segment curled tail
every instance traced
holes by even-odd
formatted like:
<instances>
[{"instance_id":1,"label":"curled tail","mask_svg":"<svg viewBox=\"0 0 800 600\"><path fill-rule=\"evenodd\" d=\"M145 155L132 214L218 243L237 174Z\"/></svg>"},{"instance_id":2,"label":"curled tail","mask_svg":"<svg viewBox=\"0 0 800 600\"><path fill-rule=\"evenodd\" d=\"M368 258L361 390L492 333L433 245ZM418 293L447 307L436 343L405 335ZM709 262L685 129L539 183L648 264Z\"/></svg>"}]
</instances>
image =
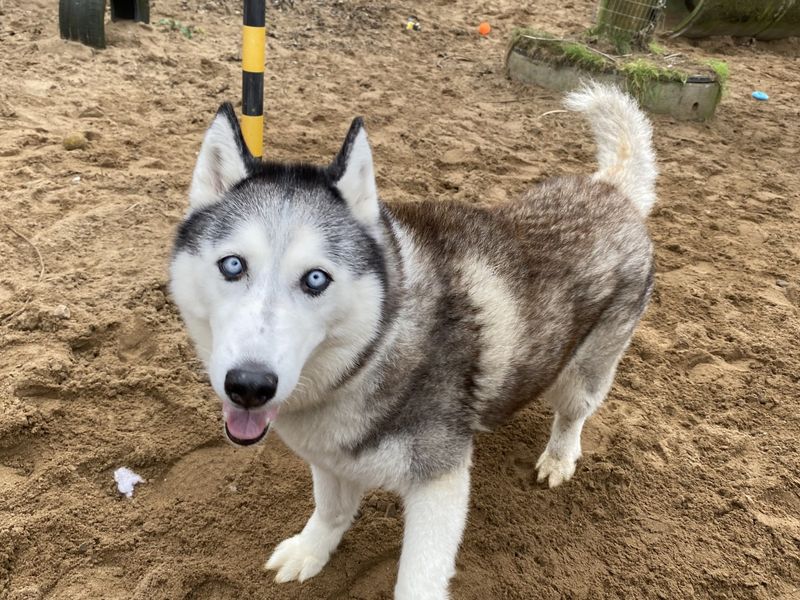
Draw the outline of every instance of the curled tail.
<instances>
[{"instance_id":1,"label":"curled tail","mask_svg":"<svg viewBox=\"0 0 800 600\"><path fill-rule=\"evenodd\" d=\"M652 129L649 121L632 97L613 86L593 83L567 95L565 105L569 110L584 113L592 126L596 138L599 169L593 178L615 185L632 200L639 209L643 217L647 216L655 201L655 184L657 169L652 143Z\"/></svg>"}]
</instances>

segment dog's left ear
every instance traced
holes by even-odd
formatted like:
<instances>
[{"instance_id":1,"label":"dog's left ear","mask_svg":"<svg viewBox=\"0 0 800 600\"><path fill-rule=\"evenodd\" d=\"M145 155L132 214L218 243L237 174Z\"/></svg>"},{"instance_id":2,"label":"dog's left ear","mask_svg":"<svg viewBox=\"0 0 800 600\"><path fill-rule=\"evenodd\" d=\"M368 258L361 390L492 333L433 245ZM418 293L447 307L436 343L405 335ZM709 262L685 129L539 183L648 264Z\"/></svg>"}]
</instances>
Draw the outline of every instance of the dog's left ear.
<instances>
[{"instance_id":1,"label":"dog's left ear","mask_svg":"<svg viewBox=\"0 0 800 600\"><path fill-rule=\"evenodd\" d=\"M337 188L357 221L370 228L378 223L380 216L380 211L374 172L372 156L362 117L358 117L353 120L340 152L329 167L329 173Z\"/></svg>"},{"instance_id":2,"label":"dog's left ear","mask_svg":"<svg viewBox=\"0 0 800 600\"><path fill-rule=\"evenodd\" d=\"M255 160L247 148L234 109L230 103L226 103L221 106L206 133L200 150L194 171L189 195L191 209L203 208L217 201L233 186L247 177L251 172L251 165Z\"/></svg>"}]
</instances>

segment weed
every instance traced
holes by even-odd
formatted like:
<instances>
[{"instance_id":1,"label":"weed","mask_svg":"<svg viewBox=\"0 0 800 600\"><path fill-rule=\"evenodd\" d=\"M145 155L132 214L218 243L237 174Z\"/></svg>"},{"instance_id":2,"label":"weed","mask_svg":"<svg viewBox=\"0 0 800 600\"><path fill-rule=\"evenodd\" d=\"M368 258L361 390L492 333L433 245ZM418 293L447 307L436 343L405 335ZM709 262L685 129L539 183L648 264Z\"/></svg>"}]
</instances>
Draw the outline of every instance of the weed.
<instances>
[{"instance_id":1,"label":"weed","mask_svg":"<svg viewBox=\"0 0 800 600\"><path fill-rule=\"evenodd\" d=\"M627 77L629 90L640 100L645 97L648 92L651 83L655 81L674 81L686 83L687 75L685 72L675 69L660 67L651 61L641 58L639 58L628 62L620 66L620 71L624 73Z\"/></svg>"},{"instance_id":2,"label":"weed","mask_svg":"<svg viewBox=\"0 0 800 600\"><path fill-rule=\"evenodd\" d=\"M606 66L606 59L599 54L593 51L583 44L577 43L565 43L562 47L564 57L571 63L581 67L593 70L603 70Z\"/></svg>"},{"instance_id":3,"label":"weed","mask_svg":"<svg viewBox=\"0 0 800 600\"><path fill-rule=\"evenodd\" d=\"M165 31L179 31L182 35L188 39L192 39L193 35L200 31L192 25L186 25L177 20L169 18L162 18L157 23L157 25L163 27Z\"/></svg>"}]
</instances>

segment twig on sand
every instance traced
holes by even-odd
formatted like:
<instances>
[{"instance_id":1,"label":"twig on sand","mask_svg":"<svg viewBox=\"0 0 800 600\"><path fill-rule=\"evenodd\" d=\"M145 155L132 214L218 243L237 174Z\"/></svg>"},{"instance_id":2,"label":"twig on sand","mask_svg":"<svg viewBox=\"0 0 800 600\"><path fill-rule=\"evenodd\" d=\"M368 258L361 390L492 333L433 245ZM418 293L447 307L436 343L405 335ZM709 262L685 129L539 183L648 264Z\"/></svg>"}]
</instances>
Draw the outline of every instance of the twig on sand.
<instances>
[{"instance_id":1,"label":"twig on sand","mask_svg":"<svg viewBox=\"0 0 800 600\"><path fill-rule=\"evenodd\" d=\"M38 248L29 238L15 230L11 225L6 225L7 229L27 243L35 252L39 261L40 269L37 284L41 282L44 276L45 270L45 266L42 255ZM32 293L26 300L21 308L14 312L0 319L0 322L5 322L10 320L23 312L27 307L33 297Z\"/></svg>"},{"instance_id":2,"label":"twig on sand","mask_svg":"<svg viewBox=\"0 0 800 600\"><path fill-rule=\"evenodd\" d=\"M553 110L540 114L536 119L540 119L546 116L554 114L563 113L567 113L570 111L562 109L558 109L557 110Z\"/></svg>"},{"instance_id":3,"label":"twig on sand","mask_svg":"<svg viewBox=\"0 0 800 600\"><path fill-rule=\"evenodd\" d=\"M475 60L470 58L457 55L443 55L437 60L436 65L439 68L443 68L442 63L447 60L453 60L461 62L476 62Z\"/></svg>"},{"instance_id":4,"label":"twig on sand","mask_svg":"<svg viewBox=\"0 0 800 600\"><path fill-rule=\"evenodd\" d=\"M44 275L45 269L44 261L40 252L37 246L27 237L17 231L9 225L5 225L9 230L23 240L32 247L36 254L39 262L40 267L40 271L37 283L41 281Z\"/></svg>"}]
</instances>

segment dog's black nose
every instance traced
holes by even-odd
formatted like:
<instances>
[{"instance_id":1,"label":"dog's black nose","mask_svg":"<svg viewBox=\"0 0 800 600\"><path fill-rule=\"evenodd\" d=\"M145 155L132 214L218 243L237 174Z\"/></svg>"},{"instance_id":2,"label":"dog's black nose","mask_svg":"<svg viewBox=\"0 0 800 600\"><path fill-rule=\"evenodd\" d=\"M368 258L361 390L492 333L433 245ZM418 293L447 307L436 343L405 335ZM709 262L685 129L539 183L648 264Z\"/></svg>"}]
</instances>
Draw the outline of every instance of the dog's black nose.
<instances>
[{"instance_id":1,"label":"dog's black nose","mask_svg":"<svg viewBox=\"0 0 800 600\"><path fill-rule=\"evenodd\" d=\"M262 406L275 396L279 378L272 372L244 369L232 369L226 373L224 388L226 393L233 403L245 409L256 408Z\"/></svg>"}]
</instances>

